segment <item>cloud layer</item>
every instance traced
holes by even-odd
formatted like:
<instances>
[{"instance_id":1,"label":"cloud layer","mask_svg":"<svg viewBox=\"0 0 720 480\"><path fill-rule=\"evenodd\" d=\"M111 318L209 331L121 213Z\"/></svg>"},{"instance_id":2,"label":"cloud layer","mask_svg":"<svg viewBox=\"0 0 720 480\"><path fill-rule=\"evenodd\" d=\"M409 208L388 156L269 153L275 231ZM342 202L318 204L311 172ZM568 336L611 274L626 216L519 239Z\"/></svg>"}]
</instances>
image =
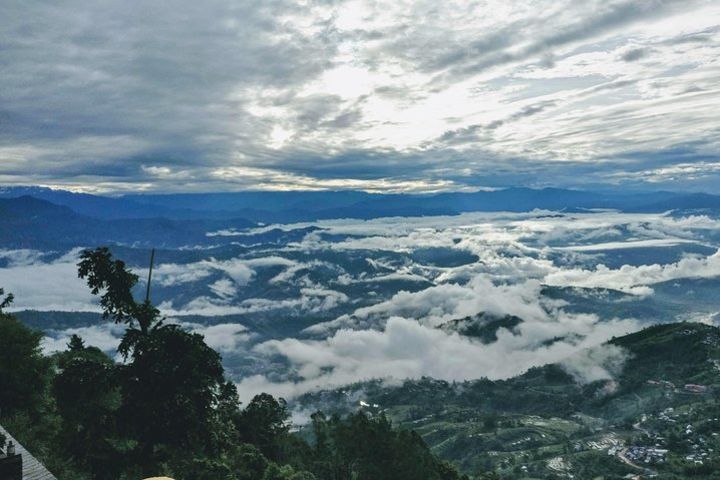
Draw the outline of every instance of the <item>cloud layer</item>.
<instances>
[{"instance_id":1,"label":"cloud layer","mask_svg":"<svg viewBox=\"0 0 720 480\"><path fill-rule=\"evenodd\" d=\"M580 382L611 378L625 359L622 352L599 346L609 338L636 330L651 322L681 320L715 321L720 308L716 293L720 275L720 220L704 215L679 217L668 214L630 214L607 211L580 213L537 211L526 213L471 213L455 216L318 221L313 224L275 225L236 233L249 234L275 228L306 233L286 236L292 240L225 249L161 252L154 274L153 298L173 321L204 335L209 344L221 352L230 375L237 381L244 399L264 390L287 396L379 377L391 381L428 375L453 381L482 377L505 378L546 362L561 362ZM20 250L0 250L0 287L16 294L15 309L98 311L97 303L76 275L77 248L63 254ZM73 332L84 337L88 343L112 352L123 330L109 323L48 331L44 347L50 352L64 347ZM499 328L496 341L488 343L452 332L447 323L483 314L487 318L518 317L523 321L511 329Z\"/></svg>"},{"instance_id":2,"label":"cloud layer","mask_svg":"<svg viewBox=\"0 0 720 480\"><path fill-rule=\"evenodd\" d=\"M350 188L377 191L430 191L500 185L570 185L604 183L712 189L718 186L718 58L720 6L711 0L626 0L540 3L532 1L431 1L386 3L361 0L322 2L212 0L201 3L177 0L152 5L136 1L123 2L62 0L51 4L13 0L5 2L0 28L4 41L0 56L0 182L55 185L91 191L285 189Z\"/></svg>"}]
</instances>

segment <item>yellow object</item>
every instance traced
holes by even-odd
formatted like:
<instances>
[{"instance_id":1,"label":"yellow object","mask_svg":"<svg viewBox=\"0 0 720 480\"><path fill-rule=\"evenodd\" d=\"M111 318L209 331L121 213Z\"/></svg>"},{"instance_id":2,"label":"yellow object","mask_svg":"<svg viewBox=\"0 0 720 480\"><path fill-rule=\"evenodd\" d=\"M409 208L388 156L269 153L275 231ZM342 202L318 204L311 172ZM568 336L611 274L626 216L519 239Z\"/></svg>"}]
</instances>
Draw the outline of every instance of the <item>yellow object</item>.
<instances>
[{"instance_id":1,"label":"yellow object","mask_svg":"<svg viewBox=\"0 0 720 480\"><path fill-rule=\"evenodd\" d=\"M151 478L147 478L143 480L174 480L168 477L153 477Z\"/></svg>"}]
</instances>

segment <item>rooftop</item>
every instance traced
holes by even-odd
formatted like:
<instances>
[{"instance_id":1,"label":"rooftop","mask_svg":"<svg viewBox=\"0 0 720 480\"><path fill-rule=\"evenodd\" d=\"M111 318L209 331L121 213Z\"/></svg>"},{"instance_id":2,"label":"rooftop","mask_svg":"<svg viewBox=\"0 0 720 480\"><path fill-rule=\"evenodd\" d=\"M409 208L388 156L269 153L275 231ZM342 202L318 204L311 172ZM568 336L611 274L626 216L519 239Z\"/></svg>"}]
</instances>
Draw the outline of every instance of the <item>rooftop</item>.
<instances>
[{"instance_id":1,"label":"rooftop","mask_svg":"<svg viewBox=\"0 0 720 480\"><path fill-rule=\"evenodd\" d=\"M23 473L22 480L57 480L55 476L53 475L33 456L8 432L0 425L0 434L3 434L7 439L12 441L15 445L16 453L22 455L23 465Z\"/></svg>"}]
</instances>

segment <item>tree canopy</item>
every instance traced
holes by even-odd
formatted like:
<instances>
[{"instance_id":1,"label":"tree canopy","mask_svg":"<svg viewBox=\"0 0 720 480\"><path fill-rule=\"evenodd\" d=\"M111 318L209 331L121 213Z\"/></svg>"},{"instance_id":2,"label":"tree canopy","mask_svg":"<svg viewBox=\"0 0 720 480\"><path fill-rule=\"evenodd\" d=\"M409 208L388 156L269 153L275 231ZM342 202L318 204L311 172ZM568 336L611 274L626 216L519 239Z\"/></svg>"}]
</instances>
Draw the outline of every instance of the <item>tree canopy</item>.
<instances>
[{"instance_id":1,"label":"tree canopy","mask_svg":"<svg viewBox=\"0 0 720 480\"><path fill-rule=\"evenodd\" d=\"M9 306L13 299L12 294L2 298L5 292L0 288L0 346L0 412L4 415L20 410L37 412L43 399L46 380L50 372L50 362L42 355L40 346L43 336L41 332L28 329L11 315L3 313L3 309Z\"/></svg>"}]
</instances>

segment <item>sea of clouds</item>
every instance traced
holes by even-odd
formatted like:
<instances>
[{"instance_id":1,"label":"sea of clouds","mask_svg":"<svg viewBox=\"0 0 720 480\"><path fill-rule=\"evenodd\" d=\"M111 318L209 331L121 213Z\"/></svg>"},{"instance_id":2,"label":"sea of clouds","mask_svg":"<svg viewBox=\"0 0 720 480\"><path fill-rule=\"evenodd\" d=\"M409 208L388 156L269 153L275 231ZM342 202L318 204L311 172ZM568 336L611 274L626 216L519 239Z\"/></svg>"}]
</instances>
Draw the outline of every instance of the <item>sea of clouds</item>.
<instances>
[{"instance_id":1,"label":"sea of clouds","mask_svg":"<svg viewBox=\"0 0 720 480\"><path fill-rule=\"evenodd\" d=\"M321 221L310 224L275 225L249 231L207 232L242 250L229 255L220 247L201 252L201 258L182 262L167 253L160 257L154 274L153 297L169 320L205 336L207 343L222 353L228 372L236 381L243 400L263 391L287 397L376 378L392 381L425 376L456 381L485 377L495 379L512 377L535 365L559 361L579 382L613 378L626 354L619 349L601 345L610 338L637 330L652 322L685 319L708 321L720 310L720 300L704 293L720 276L720 220L703 215L631 214L603 211L576 213L536 211L528 213L472 213L458 216ZM98 311L98 305L75 272L80 247L67 252L41 252L30 250L0 250L0 286L16 295L15 310ZM43 348L50 352L63 349L71 333L79 334L90 344L112 353L123 332L122 326L104 323L47 330ZM440 327L450 321L482 314L498 317L513 315L523 320L515 329L499 329L496 341L487 344ZM313 227L299 242L244 244L243 240L273 228L292 230ZM644 315L638 306L659 310L668 294L680 308L663 317Z\"/></svg>"}]
</instances>

